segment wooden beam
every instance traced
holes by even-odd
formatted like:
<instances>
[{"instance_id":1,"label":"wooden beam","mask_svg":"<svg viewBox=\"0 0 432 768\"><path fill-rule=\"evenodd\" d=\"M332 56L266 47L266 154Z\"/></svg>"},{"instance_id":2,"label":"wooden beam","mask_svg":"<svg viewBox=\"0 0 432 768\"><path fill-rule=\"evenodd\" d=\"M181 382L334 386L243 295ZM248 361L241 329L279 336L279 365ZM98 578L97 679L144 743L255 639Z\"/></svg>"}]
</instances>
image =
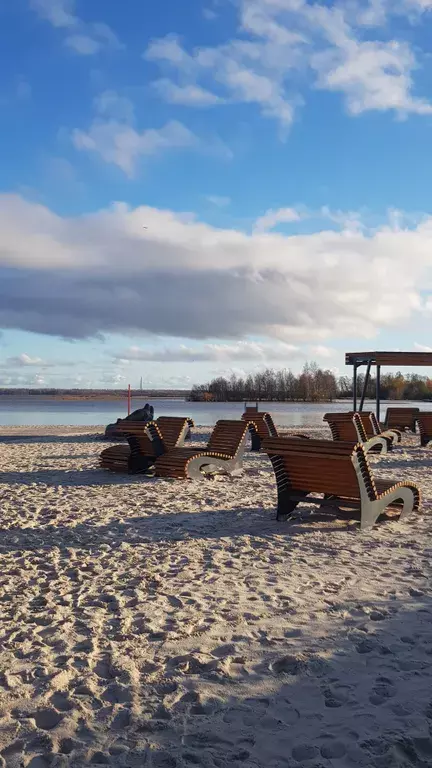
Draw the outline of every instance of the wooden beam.
<instances>
[{"instance_id":1,"label":"wooden beam","mask_svg":"<svg viewBox=\"0 0 432 768\"><path fill-rule=\"evenodd\" d=\"M404 367L404 366L411 367L425 367L432 366L432 352L396 352L377 351L371 352L346 353L345 358L346 365L365 364Z\"/></svg>"}]
</instances>

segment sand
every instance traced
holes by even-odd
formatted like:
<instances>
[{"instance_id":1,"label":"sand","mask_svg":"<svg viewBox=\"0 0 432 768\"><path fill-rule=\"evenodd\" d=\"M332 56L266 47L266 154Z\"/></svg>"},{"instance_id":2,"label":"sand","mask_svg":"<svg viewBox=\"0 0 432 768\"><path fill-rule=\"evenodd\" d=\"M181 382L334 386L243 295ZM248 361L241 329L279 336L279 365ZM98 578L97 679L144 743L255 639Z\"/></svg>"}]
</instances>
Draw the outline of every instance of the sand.
<instances>
[{"instance_id":1,"label":"sand","mask_svg":"<svg viewBox=\"0 0 432 768\"><path fill-rule=\"evenodd\" d=\"M268 458L248 453L243 477L184 482L114 476L97 468L97 456L105 445L94 438L101 428L2 428L0 441L0 764L9 768L88 765L180 767L309 768L364 766L383 768L432 765L432 627L431 556L432 450L418 448L418 437L407 438L390 456L372 460L377 475L416 480L425 492L422 513L402 525L390 520L363 534L355 523L322 518L291 525L275 522L275 482ZM197 438L205 441L209 430L200 427ZM309 435L324 434L324 430L310 429Z\"/></svg>"}]
</instances>

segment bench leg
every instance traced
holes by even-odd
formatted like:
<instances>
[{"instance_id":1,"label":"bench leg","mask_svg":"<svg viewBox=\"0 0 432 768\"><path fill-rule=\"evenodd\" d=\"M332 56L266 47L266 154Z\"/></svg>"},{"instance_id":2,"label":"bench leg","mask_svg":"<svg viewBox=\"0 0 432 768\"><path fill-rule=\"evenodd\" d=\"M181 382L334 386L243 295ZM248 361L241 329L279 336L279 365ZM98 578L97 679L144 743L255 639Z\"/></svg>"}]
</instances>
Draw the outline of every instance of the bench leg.
<instances>
[{"instance_id":1,"label":"bench leg","mask_svg":"<svg viewBox=\"0 0 432 768\"><path fill-rule=\"evenodd\" d=\"M261 448L261 439L257 432L251 432L251 451L254 452L259 452Z\"/></svg>"},{"instance_id":2,"label":"bench leg","mask_svg":"<svg viewBox=\"0 0 432 768\"><path fill-rule=\"evenodd\" d=\"M132 455L129 457L128 466L128 470L129 474L134 474L145 473L154 463L155 459L147 456L142 456L138 454L137 456Z\"/></svg>"},{"instance_id":3,"label":"bench leg","mask_svg":"<svg viewBox=\"0 0 432 768\"><path fill-rule=\"evenodd\" d=\"M375 501L362 502L361 513L361 522L360 524L361 530L366 530L372 527L380 516L393 502L402 501L402 509L399 517L399 521L403 520L413 512L417 500L413 489L408 487L401 487L396 489L392 492Z\"/></svg>"},{"instance_id":4,"label":"bench leg","mask_svg":"<svg viewBox=\"0 0 432 768\"><path fill-rule=\"evenodd\" d=\"M288 520L300 502L299 500L293 500L289 489L278 490L278 496L277 515L276 517L277 521L284 521ZM307 496L307 492L296 492L296 495Z\"/></svg>"}]
</instances>

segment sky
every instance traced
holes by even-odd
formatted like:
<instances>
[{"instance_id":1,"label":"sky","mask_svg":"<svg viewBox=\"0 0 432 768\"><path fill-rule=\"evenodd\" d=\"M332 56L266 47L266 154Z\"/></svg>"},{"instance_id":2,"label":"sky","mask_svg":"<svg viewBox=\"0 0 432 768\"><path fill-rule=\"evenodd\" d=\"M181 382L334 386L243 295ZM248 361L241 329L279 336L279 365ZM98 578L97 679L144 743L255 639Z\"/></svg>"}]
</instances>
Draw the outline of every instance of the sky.
<instances>
[{"instance_id":1,"label":"sky","mask_svg":"<svg viewBox=\"0 0 432 768\"><path fill-rule=\"evenodd\" d=\"M432 54L432 0L190 0L181 4L178 0L0 0L0 386L103 387L138 386L142 376L144 387L187 388L220 375L241 375L268 367L300 370L307 360L345 375L344 351L379 350L432 351Z\"/></svg>"}]
</instances>

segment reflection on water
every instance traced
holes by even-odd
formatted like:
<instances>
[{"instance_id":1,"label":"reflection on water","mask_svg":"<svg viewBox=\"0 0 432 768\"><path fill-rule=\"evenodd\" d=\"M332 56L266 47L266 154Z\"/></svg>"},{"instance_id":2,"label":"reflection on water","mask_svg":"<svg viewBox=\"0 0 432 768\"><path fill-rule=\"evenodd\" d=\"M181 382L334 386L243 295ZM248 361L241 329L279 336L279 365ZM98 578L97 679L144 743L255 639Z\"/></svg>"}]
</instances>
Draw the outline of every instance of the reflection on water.
<instances>
[{"instance_id":1,"label":"reflection on water","mask_svg":"<svg viewBox=\"0 0 432 768\"><path fill-rule=\"evenodd\" d=\"M63 401L41 396L20 397L0 395L0 425L32 425L104 425L127 415L127 400L109 401L100 400L78 401ZM191 416L197 425L213 426L218 419L236 419L240 417L244 409L243 403L191 403L178 399L155 399L149 401L155 409L155 417L162 415L183 416ZM348 410L351 406L351 401L331 403L260 403L260 409L271 412L276 423L284 426L322 425L323 415L329 411ZM424 410L431 410L431 404L427 402L396 402L386 401L382 406L382 416L384 416L387 405L412 405ZM143 407L146 401L142 398L133 398L132 409ZM374 409L374 403L365 403L365 409Z\"/></svg>"}]
</instances>

